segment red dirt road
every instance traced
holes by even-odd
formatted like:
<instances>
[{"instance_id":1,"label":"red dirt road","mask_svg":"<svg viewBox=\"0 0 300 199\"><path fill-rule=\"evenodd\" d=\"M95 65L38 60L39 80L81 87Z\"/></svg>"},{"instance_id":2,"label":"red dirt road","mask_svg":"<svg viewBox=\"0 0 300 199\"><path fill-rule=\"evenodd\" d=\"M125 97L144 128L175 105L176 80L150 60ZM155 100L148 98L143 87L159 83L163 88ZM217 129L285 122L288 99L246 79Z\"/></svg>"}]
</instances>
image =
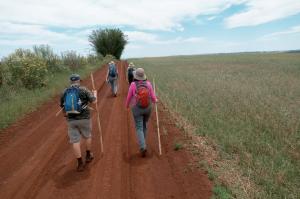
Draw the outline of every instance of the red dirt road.
<instances>
[{"instance_id":1,"label":"red dirt road","mask_svg":"<svg viewBox=\"0 0 300 199\"><path fill-rule=\"evenodd\" d=\"M62 115L55 117L55 113L59 110L58 97L43 105L36 111L29 114L24 118L0 133L0 199L19 198L31 199L36 198L52 198L117 199L163 199L170 198L187 199L191 198L198 199L210 199L212 185L205 174L197 169L189 169L190 155L183 150L173 151L174 140L180 138L180 132L171 121L163 108L159 108L160 122L162 133L162 156L158 155L155 113L153 112L149 123L148 144L148 155L145 159L140 157L131 113L124 107L128 86L125 80L125 62L119 62L118 67L120 75L119 84L119 95L115 98L111 96L110 87L104 83L106 72L106 66L94 73L94 77L98 93L98 103L103 134L104 152L102 156L100 152L100 143L95 111L92 116L93 128L93 150L95 157L94 161L87 166L84 172L76 172L76 160L73 155L71 146L68 142L66 121ZM81 83L91 89L91 80L87 79ZM83 152L85 147L83 143Z\"/></svg>"}]
</instances>

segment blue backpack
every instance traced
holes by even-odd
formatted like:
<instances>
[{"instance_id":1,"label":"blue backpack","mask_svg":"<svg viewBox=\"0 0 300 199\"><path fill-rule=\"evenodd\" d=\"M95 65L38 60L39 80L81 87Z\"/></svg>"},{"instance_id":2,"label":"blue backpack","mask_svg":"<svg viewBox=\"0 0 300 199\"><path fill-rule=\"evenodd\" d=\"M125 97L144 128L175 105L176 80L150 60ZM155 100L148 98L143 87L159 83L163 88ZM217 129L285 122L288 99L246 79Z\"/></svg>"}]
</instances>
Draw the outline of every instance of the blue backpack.
<instances>
[{"instance_id":1,"label":"blue backpack","mask_svg":"<svg viewBox=\"0 0 300 199\"><path fill-rule=\"evenodd\" d=\"M82 106L81 108L82 103L79 97L79 87L75 87L73 86L69 88L68 88L65 93L64 104L64 109L67 115L68 114L80 114L82 110Z\"/></svg>"},{"instance_id":2,"label":"blue backpack","mask_svg":"<svg viewBox=\"0 0 300 199\"><path fill-rule=\"evenodd\" d=\"M116 67L114 64L110 64L112 65L109 65L109 76L112 77L116 77L117 74Z\"/></svg>"}]
</instances>

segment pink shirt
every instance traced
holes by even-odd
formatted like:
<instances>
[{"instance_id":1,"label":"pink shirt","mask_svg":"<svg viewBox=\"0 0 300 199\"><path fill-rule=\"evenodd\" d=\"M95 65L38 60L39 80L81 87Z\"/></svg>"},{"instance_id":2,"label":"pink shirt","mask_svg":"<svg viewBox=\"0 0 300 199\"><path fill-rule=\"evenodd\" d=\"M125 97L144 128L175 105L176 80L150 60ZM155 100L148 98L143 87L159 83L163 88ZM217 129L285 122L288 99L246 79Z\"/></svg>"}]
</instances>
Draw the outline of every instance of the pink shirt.
<instances>
[{"instance_id":1,"label":"pink shirt","mask_svg":"<svg viewBox=\"0 0 300 199\"><path fill-rule=\"evenodd\" d=\"M136 86L135 82L132 82L129 88L129 89L126 102L126 107L128 108L130 104L131 107L136 105L137 101L136 103ZM153 90L151 83L147 80L146 82L150 93L151 99L153 103L157 102L157 98Z\"/></svg>"}]
</instances>

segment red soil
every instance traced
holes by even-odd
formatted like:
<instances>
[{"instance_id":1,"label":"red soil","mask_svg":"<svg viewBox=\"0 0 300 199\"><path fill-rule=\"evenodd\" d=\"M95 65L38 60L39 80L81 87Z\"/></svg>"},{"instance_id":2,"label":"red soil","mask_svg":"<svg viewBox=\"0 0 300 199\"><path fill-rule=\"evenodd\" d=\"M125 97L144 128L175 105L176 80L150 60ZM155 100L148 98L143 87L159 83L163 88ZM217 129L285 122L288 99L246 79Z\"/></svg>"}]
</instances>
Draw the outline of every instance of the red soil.
<instances>
[{"instance_id":1,"label":"red soil","mask_svg":"<svg viewBox=\"0 0 300 199\"><path fill-rule=\"evenodd\" d=\"M155 112L153 112L149 123L148 144L148 154L146 158L140 157L131 111L125 109L125 101L128 85L125 79L125 62L119 62L118 67L120 75L119 84L119 95L115 99L111 94L110 88L105 82L106 66L94 73L94 77L98 93L98 103L103 134L104 154L100 154L100 140L95 110L92 115L93 129L93 150L95 157L94 161L87 166L83 172L76 172L76 163L71 146L68 142L66 121L62 114L55 118L55 114L59 109L58 96L43 105L36 111L29 114L25 117L0 133L0 198L6 199L11 198L78 198L93 199L98 198L111 199L159 199L173 198L184 199L192 198L199 199L207 199L211 197L212 186L205 173L199 170L189 169L189 164L191 160L189 153L183 150L173 151L175 140L181 139L181 133L170 120L166 111L159 105L160 125L162 132L162 157L158 153ZM91 79L87 79L81 83L91 89Z\"/></svg>"}]
</instances>

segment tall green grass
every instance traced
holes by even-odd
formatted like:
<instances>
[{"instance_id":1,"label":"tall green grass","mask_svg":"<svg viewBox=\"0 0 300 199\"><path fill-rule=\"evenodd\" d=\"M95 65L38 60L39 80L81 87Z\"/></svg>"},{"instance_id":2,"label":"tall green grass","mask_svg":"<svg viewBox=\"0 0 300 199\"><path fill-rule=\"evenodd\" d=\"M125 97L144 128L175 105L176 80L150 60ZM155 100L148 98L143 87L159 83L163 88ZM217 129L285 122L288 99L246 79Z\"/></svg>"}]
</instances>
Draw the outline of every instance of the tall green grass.
<instances>
[{"instance_id":1,"label":"tall green grass","mask_svg":"<svg viewBox=\"0 0 300 199\"><path fill-rule=\"evenodd\" d=\"M193 125L197 127L196 131L198 135L209 137L217 143L223 158L228 159L234 156L239 156L239 166L243 171L261 189L257 195L261 198L300 198L300 62L300 53L244 53L240 54L166 57L162 58L154 58L132 59L136 66L144 68L150 77L155 77L157 82L159 96L175 111L179 113Z\"/></svg>"},{"instance_id":2,"label":"tall green grass","mask_svg":"<svg viewBox=\"0 0 300 199\"><path fill-rule=\"evenodd\" d=\"M27 113L35 110L44 102L50 99L60 93L69 83L69 75L75 72L81 75L81 78L84 78L90 74L90 72L95 70L103 64L99 63L94 65L88 65L80 68L74 71L66 70L61 71L58 73L49 73L50 76L48 77L49 81L48 86L31 90L25 88L3 85L0 89L0 130L6 127L22 117ZM59 110L59 101L58 104L57 110Z\"/></svg>"}]
</instances>

